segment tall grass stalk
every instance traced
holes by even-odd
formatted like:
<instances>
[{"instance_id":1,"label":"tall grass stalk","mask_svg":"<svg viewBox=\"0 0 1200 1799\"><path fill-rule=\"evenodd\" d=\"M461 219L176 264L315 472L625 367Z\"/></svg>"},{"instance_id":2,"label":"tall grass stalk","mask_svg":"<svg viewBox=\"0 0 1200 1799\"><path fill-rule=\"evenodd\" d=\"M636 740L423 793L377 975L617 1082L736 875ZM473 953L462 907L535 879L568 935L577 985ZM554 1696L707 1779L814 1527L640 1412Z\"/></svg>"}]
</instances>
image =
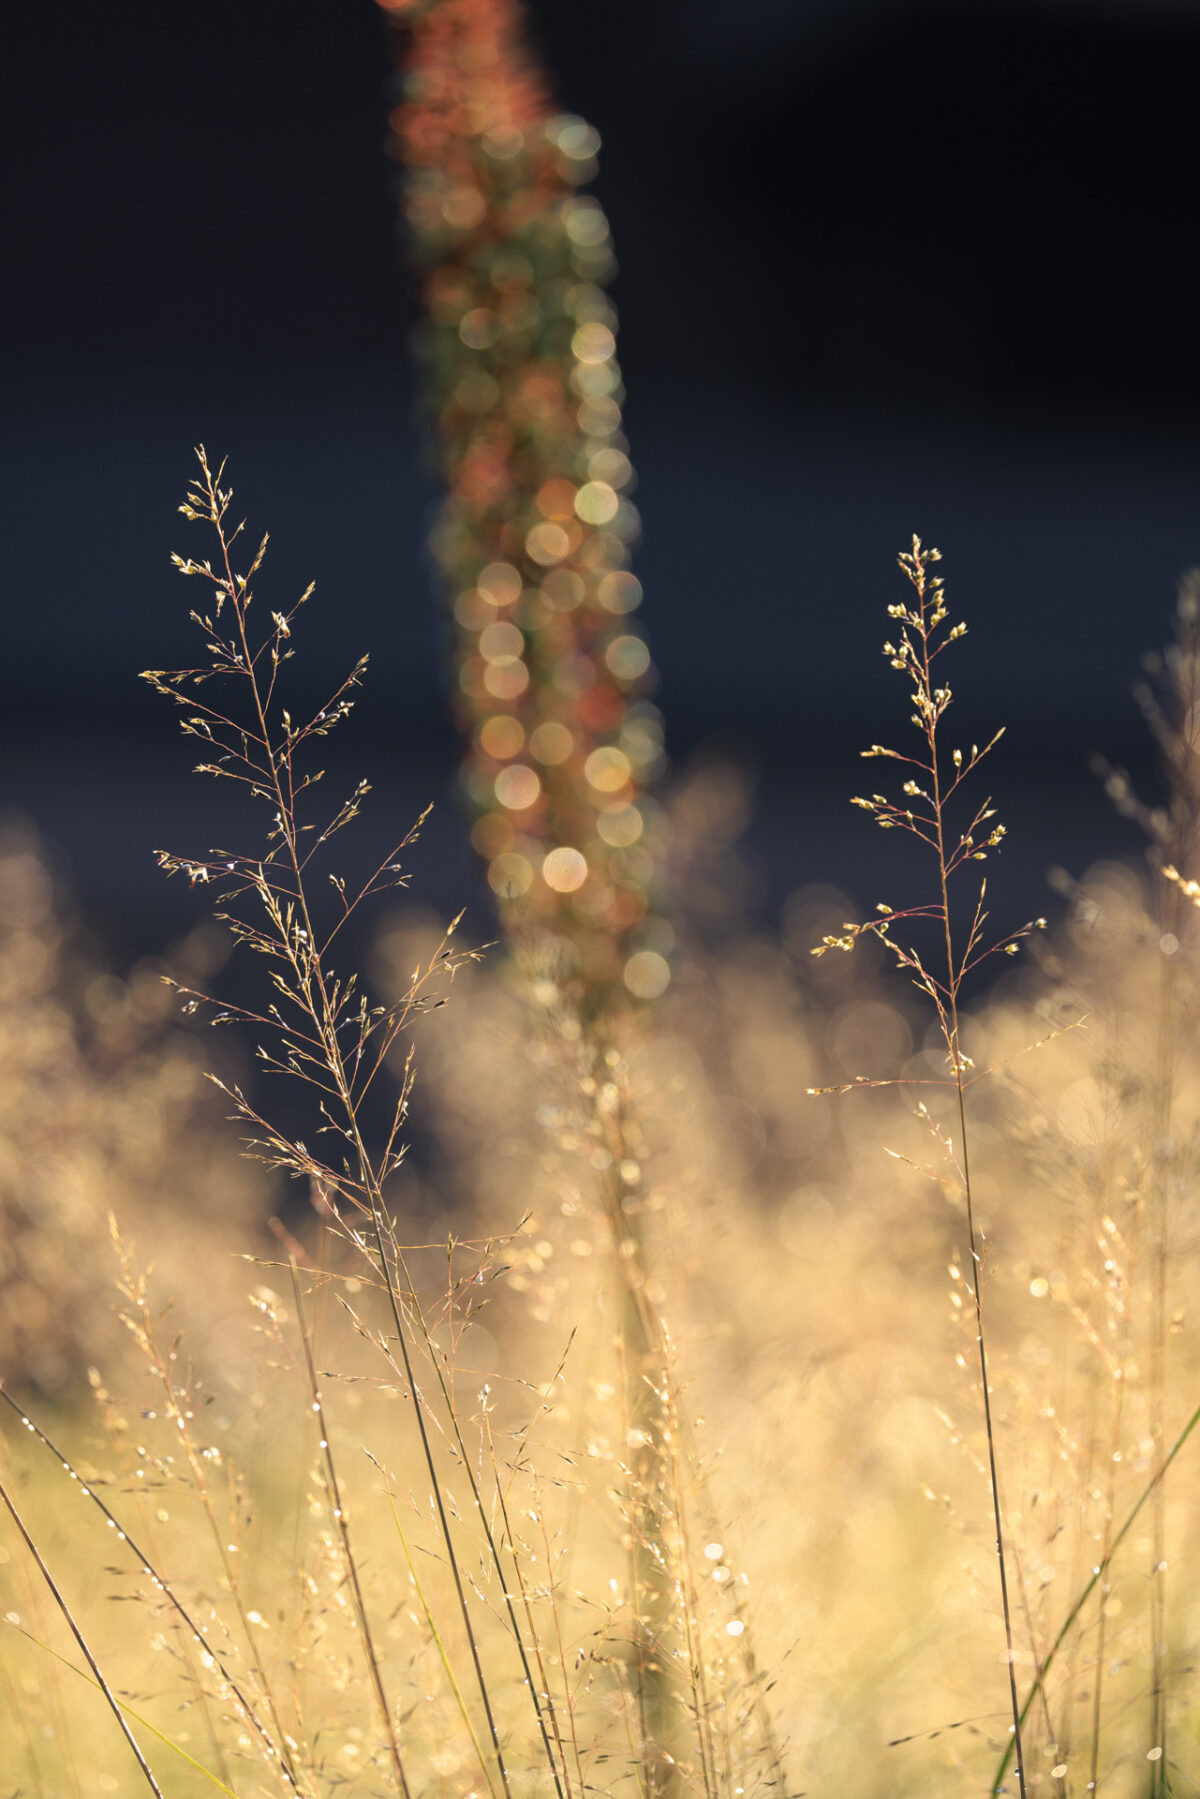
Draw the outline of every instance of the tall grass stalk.
<instances>
[{"instance_id":1,"label":"tall grass stalk","mask_svg":"<svg viewBox=\"0 0 1200 1799\"><path fill-rule=\"evenodd\" d=\"M986 880L966 915L965 930L950 896L953 877L999 848L1005 833L988 798L968 811L966 829L950 824L949 809L960 789L999 741L1001 730L986 745L944 752L939 731L953 694L934 669L946 647L966 634L965 623L949 624L943 579L928 572L941 556L914 536L912 548L898 559L913 592L907 602L890 604L887 614L901 626L897 641L883 645L890 665L908 679L914 711L911 721L923 741L923 752L910 756L875 743L862 755L896 761L907 771L900 803L878 793L852 802L872 815L881 829L904 829L934 853L939 894L934 902L899 909L880 903L876 920L846 925L842 935L827 935L812 953L851 949L865 933L876 936L935 1008L955 1098L959 1148L929 1118L923 1103L918 1107L957 1172L965 1210L968 1277L964 1276L973 1311L1013 1737L1021 1799L1028 1794L1021 1737L1024 1718L1018 1696L1009 1566L988 1360L984 1299L986 1245L977 1216L971 1164L966 1091L982 1076L962 1047L961 997L965 981L988 957L1016 952L1022 939L1045 922L1037 919L998 939L987 938ZM918 936L896 937L897 927L932 927L933 953L922 948ZM892 1082L868 1081L857 1084L887 1085Z\"/></svg>"},{"instance_id":2,"label":"tall grass stalk","mask_svg":"<svg viewBox=\"0 0 1200 1799\"><path fill-rule=\"evenodd\" d=\"M406 1077L377 1152L368 1149L363 1109L387 1058L408 1023L428 1003L422 989L439 969L453 972L457 959L445 939L406 997L391 1006L370 1006L353 976L339 978L329 961L330 946L365 899L404 883L401 855L416 833L408 832L351 898L341 875L329 873L335 896L335 920L321 932L311 894L314 858L358 813L369 787L364 781L322 825L302 821L298 805L321 777L298 766L297 754L308 741L325 735L349 714L367 659L362 659L320 710L301 726L275 701L280 669L291 656L292 625L311 588L252 644L250 629L251 585L266 552L265 536L245 575L234 572L231 556L242 528L225 526L231 495L200 449L200 472L181 511L215 531L218 565L176 556L180 573L203 579L212 589L213 612L191 614L204 634L211 661L203 670L146 671L150 684L188 710L181 728L217 755L198 771L239 783L271 811L266 854L246 856L221 851L203 860L161 851L157 859L168 873L182 872L195 884L216 886L229 906L250 895L257 909L219 912L237 938L271 963L270 980L279 998L260 1011L222 1003L213 1022L242 1019L275 1039L257 1052L268 1070L293 1076L317 1091L321 1130L341 1139L345 1157L337 1168L266 1120L238 1087L221 1085L252 1132L252 1153L316 1186L344 1234L366 1254L384 1291L394 1333L396 1363L412 1412L501 1787L509 1794L510 1779L451 1519L445 1484L439 1472L416 1362L418 1349L428 1363L498 1580L556 1793L566 1797L505 1565L465 1443L442 1357L416 1293L385 1199L385 1185L404 1160L402 1130L410 1093ZM249 701L250 722L240 722L198 698L194 690L216 676L243 683ZM180 989L187 1009L216 1004L196 989ZM392 1762L398 1789L408 1791L397 1745ZM222 611L229 606L233 630L223 635Z\"/></svg>"}]
</instances>

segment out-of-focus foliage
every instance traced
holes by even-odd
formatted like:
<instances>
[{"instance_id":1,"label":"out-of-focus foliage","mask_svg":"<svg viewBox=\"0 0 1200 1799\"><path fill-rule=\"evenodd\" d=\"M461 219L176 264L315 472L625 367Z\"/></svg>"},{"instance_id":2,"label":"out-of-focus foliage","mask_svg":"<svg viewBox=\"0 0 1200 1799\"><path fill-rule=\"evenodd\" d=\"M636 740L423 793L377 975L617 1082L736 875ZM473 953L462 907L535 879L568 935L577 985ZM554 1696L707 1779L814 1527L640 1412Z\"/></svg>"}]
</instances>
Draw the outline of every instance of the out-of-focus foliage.
<instances>
[{"instance_id":1,"label":"out-of-focus foliage","mask_svg":"<svg viewBox=\"0 0 1200 1799\"><path fill-rule=\"evenodd\" d=\"M510 903L524 930L549 923L595 1006L614 990L650 999L667 985L669 932L653 919L661 814L642 796L662 762L662 722L647 696L652 678L648 650L632 618L642 592L629 567L629 545L638 528L628 447L621 430L623 390L615 355L616 312L603 287L615 269L607 221L597 201L576 191L594 173L599 137L583 120L557 111L526 41L516 0L380 1L395 23L404 97L391 115L393 153L404 169L404 203L427 314L421 338L435 453L448 492L433 542L456 628L456 710L469 746L462 779L478 816L472 836L502 906Z\"/></svg>"},{"instance_id":2,"label":"out-of-focus foliage","mask_svg":"<svg viewBox=\"0 0 1200 1799\"><path fill-rule=\"evenodd\" d=\"M692 1574L707 1641L706 1678L725 1680L734 1710L756 1688L726 1627L746 1618L788 1761L790 1786L915 1798L948 1783L985 1785L1005 1742L1005 1716L978 1704L997 1684L994 1560L955 1198L922 1174L930 1132L895 1088L813 1101L805 1091L898 1064L913 1080L933 1073L943 1047L867 958L812 961L808 951L852 911L845 896L816 886L792 897L781 941L728 923L722 941L694 959L622 1055L648 1124L636 1179L655 1303L669 1322L687 1408ZM1016 1573L1018 1686L1023 1695L1100 1557L1154 1474L1155 1144L1150 1132L1159 976L1191 982L1192 934L1164 949L1141 877L1113 863L1080 882L1040 969L1018 964L963 1027L976 1066L1000 1065L975 1122L997 1420ZM452 1325L456 1389L472 1443L486 1444L482 1392L550 1666L574 1669L586 1775L598 1791L622 1792L631 1613L622 1533L630 1530L628 1429L616 1342L621 1307L601 1189L606 1170L575 1041L530 1018L522 991L488 966L461 970L450 1001L417 1031L425 1154L401 1175L395 1200L426 1247L409 1260L422 1304L444 1307L450 1262L432 1227L452 1210L459 1236L531 1215L484 1259L462 1250L460 1295L477 1309ZM370 1787L382 1750L367 1701L340 1556L306 1416L286 1269L250 1274L257 1339L231 1328L224 1372L190 1388L198 1453L228 1499L243 1596L265 1669L322 1747L317 1766ZM1033 1789L1085 1788L1093 1754L1114 1793L1146 1792L1155 1663L1149 1606L1155 1580L1166 1583L1167 1755L1183 1772L1197 1765L1188 1666L1200 1579L1190 1521L1195 1475L1190 1443L1165 1475L1161 1558L1149 1501L1066 1638L1026 1727ZM444 1625L450 1600L415 1461L370 1343L352 1328L337 1295L369 1319L373 1294L299 1226L312 1254L347 1277L303 1276L330 1430L395 1698L413 1697L416 1763L455 1795L479 1779L369 1449L383 1463L426 1599ZM125 1520L141 1523L176 1578L234 1615L166 1415L142 1353L108 1355L100 1418L71 1429L80 1464ZM1183 1426L1196 1380L1197 1231L1191 1170L1200 1047L1179 1037L1162 1407L1166 1447ZM110 1719L82 1707L68 1729L59 1711L77 1685L10 1633L0 1657L51 1792L67 1754L116 1784L126 1777ZM150 1585L97 1635L131 1691L189 1691L185 1644ZM18 1459L50 1559L81 1606L104 1529L84 1530L77 1488L22 1435ZM3 1609L65 1651L14 1543L6 1539ZM188 1708L147 1701L153 1716L211 1766L205 1715L221 1709L210 1671L192 1670L213 1696ZM381 937L377 975L402 984L436 937L402 916ZM206 1317L212 1251L171 1276L188 1328ZM234 1745L230 1784L252 1792L255 1752ZM685 809L703 817L718 803L692 791Z\"/></svg>"},{"instance_id":3,"label":"out-of-focus foliage","mask_svg":"<svg viewBox=\"0 0 1200 1799\"><path fill-rule=\"evenodd\" d=\"M162 1261L172 1269L186 1266L192 1246L225 1237L224 1264L264 1212L263 1186L216 1125L221 1109L204 1080L200 1046L171 1025L172 1002L158 962L146 959L121 980L90 955L66 917L34 833L11 823L0 838L0 1219L0 1376L12 1383L53 1393L73 1385L113 1342L112 1273L106 1217L111 1210L132 1230L145 1228L162 1241ZM219 954L212 932L199 932L178 949L177 967L200 967Z\"/></svg>"}]
</instances>

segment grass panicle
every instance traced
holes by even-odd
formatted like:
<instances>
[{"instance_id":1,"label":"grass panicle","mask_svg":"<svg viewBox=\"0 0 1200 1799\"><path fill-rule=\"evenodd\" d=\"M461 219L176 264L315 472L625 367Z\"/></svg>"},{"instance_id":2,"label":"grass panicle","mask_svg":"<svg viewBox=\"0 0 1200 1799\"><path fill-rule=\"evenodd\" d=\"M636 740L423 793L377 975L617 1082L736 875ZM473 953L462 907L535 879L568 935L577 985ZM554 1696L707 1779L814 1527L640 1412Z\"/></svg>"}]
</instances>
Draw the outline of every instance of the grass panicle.
<instances>
[{"instance_id":1,"label":"grass panicle","mask_svg":"<svg viewBox=\"0 0 1200 1799\"><path fill-rule=\"evenodd\" d=\"M851 949L865 934L878 938L934 1009L956 1104L957 1141L929 1118L931 1132L949 1162L961 1194L966 1226L965 1286L973 1314L1018 1780L1022 1799L1027 1791L1017 1680L1012 1598L984 1317L985 1241L978 1221L971 1169L966 1092L988 1070L978 1071L964 1047L961 1002L964 983L990 957L1015 954L1022 940L1046 923L1039 917L1000 937L989 936L986 879L964 913L951 901L951 882L1000 848L1005 832L989 797L966 804L966 824L955 823L952 810L961 790L999 741L1000 731L981 747L945 749L942 725L953 696L937 665L947 648L966 634L965 622L951 623L943 579L929 572L941 556L914 536L911 550L900 555L900 566L911 587L910 599L887 607L899 633L883 647L891 666L908 680L913 711L910 718L922 746L912 755L874 744L862 755L898 763L903 777L900 800L878 793L852 801L885 829L901 829L916 838L934 856L937 898L897 909L881 901L876 918L827 935L813 953ZM926 947L918 932L929 926L932 947ZM918 1115L929 1116L920 1101Z\"/></svg>"}]
</instances>

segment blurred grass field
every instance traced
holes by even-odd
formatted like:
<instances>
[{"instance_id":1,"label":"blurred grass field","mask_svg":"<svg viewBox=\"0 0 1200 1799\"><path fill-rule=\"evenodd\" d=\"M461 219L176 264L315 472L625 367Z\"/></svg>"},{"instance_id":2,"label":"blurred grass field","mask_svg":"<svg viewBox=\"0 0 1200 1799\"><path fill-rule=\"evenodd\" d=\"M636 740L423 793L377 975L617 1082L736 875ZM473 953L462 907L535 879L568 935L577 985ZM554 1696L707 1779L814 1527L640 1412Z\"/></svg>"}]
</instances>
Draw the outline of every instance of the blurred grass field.
<instances>
[{"instance_id":1,"label":"blurred grass field","mask_svg":"<svg viewBox=\"0 0 1200 1799\"><path fill-rule=\"evenodd\" d=\"M808 1088L900 1066L912 1077L936 1055L921 1017L873 957L812 963L802 952L846 906L821 888L796 897L786 944L740 934L681 972L655 1023L630 1034L622 1072L647 1121L639 1182L654 1300L669 1324L680 1397L692 1419L685 1479L717 1734L750 1679L727 1627L747 1619L788 1777L733 1767L713 1791L985 1792L1005 1739L1003 1647L994 1595L981 1436L962 1304L961 1221L954 1197L887 1149L929 1162L929 1133L903 1087L811 1099ZM8 1205L39 1246L22 1267L59 1269L47 1287L57 1378L19 1384L27 1305L5 1306L7 1377L81 1476L74 1481L26 1430L5 1430L5 1479L121 1700L243 1796L280 1790L169 1606L78 1491L95 1490L241 1664L257 1657L319 1793L389 1791L325 1500L284 1255L260 1223L273 1200L250 1169L228 1208L230 1126L100 1098L113 1132L101 1151L92 1118L108 1052L77 1040L50 1125L30 1106L13 1116L10 1166L73 1170L73 1222ZM971 1019L972 1056L1002 1063L975 1122L1005 1501L1018 1572L1018 1676L1027 1687L1099 1553L1152 1476L1153 1256L1146 1197L1155 986L1164 959L1136 872L1105 864L1074 890L1040 967L1014 969ZM432 1246L449 1207L469 1272L486 1271L485 1305L462 1329L453 1388L475 1453L500 1469L554 1679L573 1692L585 1791L638 1791L630 1745L627 1437L597 1153L573 1053L494 959L457 975L448 1004L417 1027L419 1109L429 1149L396 1188L405 1234ZM430 1631L427 1602L461 1684L464 1654L412 1435L364 1337L373 1298L360 1273L327 1280L347 1255L305 1206L289 1212L345 1497L419 1792L485 1791ZM1102 1615L1095 1596L1069 1634L1032 1716L1031 1790L1086 1791L1099 1683L1103 1789L1147 1792L1152 1583L1166 1586L1173 1790L1186 1791L1198 1758L1187 1668L1196 1620L1195 1477L1185 1448L1163 1484L1164 1571L1148 1506L1115 1558ZM16 1534L2 1536L7 1791L52 1794L133 1791L127 1753L99 1694L63 1665L80 1657ZM1195 1386L1194 1043L1184 1028L1175 1047L1171 1230L1164 1415L1167 1441L1184 1425ZM150 1310L211 1495L212 1520L145 1352L111 1328L118 1266L104 1238L110 1205L155 1273ZM496 1692L529 1791L545 1788L476 1531L467 1530L485 1643L502 1668ZM427 952L437 926L401 912L379 933L375 972L386 984ZM187 1200L135 1189L128 1173L147 1162L189 1168ZM139 1076L155 1094L182 1052L177 1030L139 1050ZM167 1793L214 1791L211 1781L148 1737ZM418 1254L422 1302L437 1314L450 1278L444 1249ZM22 986L3 1020L9 1042L29 1041L33 1001ZM53 967L55 924L18 915ZM1169 961L1174 976L1195 952L1190 929ZM104 975L110 1007L138 990ZM98 977L85 967L61 974L93 994Z\"/></svg>"}]
</instances>

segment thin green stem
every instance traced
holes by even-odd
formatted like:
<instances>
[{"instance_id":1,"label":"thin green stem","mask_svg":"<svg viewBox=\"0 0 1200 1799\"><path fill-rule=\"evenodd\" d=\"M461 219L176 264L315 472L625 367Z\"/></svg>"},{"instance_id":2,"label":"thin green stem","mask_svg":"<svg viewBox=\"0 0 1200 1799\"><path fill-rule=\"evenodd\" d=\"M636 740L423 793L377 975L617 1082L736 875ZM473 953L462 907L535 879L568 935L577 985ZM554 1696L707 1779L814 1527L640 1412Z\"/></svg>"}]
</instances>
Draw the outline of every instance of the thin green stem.
<instances>
[{"instance_id":1,"label":"thin green stem","mask_svg":"<svg viewBox=\"0 0 1200 1799\"><path fill-rule=\"evenodd\" d=\"M1069 1611L1037 1674L1020 1712L1020 1720L1023 1724L1060 1649L1094 1590L1104 1580L1117 1552L1146 1503L1161 1485L1168 1470L1200 1422L1200 1405L1189 1419L1112 1540L1108 1553L1096 1568ZM1012 1758L1016 1741L1009 1741L993 1777L989 1795L994 1799L1004 1791L1002 1784Z\"/></svg>"},{"instance_id":2,"label":"thin green stem","mask_svg":"<svg viewBox=\"0 0 1200 1799\"><path fill-rule=\"evenodd\" d=\"M165 1798L141 1749L126 1720L121 1706L103 1674L79 1626L55 1581L7 1488L0 1480L0 1498L10 1514L51 1595L66 1621L135 1758L146 1783L157 1799Z\"/></svg>"},{"instance_id":3,"label":"thin green stem","mask_svg":"<svg viewBox=\"0 0 1200 1799\"><path fill-rule=\"evenodd\" d=\"M247 1724L253 1729L293 1792L300 1795L301 1790L288 1764L264 1723L231 1673L219 1648L208 1638L199 1622L184 1604L170 1584L97 1493L82 1480L66 1456L1 1384L0 1400L7 1404L25 1426L59 1462L68 1477L79 1482L81 1489L125 1544L155 1587L172 1606L180 1621L204 1653L210 1656L217 1673Z\"/></svg>"}]
</instances>

